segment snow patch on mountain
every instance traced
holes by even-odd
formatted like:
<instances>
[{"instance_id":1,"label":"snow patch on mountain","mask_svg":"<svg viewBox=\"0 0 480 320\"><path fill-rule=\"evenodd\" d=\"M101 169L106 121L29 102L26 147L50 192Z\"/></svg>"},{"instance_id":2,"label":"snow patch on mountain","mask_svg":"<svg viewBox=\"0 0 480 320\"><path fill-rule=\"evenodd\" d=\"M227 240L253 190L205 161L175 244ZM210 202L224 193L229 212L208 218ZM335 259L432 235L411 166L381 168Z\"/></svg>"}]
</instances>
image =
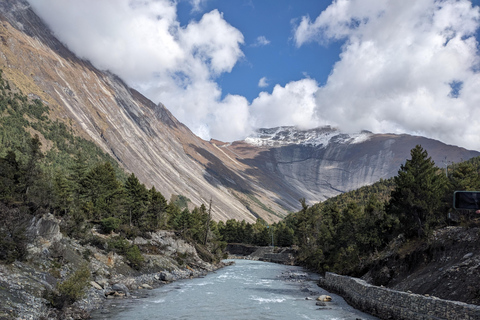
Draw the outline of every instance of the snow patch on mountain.
<instances>
[{"instance_id":1,"label":"snow patch on mountain","mask_svg":"<svg viewBox=\"0 0 480 320\"><path fill-rule=\"evenodd\" d=\"M363 142L369 139L372 133L367 131L363 131L359 133L348 134L342 133L337 129L328 126L307 130L301 130L290 126L266 129L265 128L259 129L251 135L245 139L245 142L260 147L277 147L291 145L302 145L316 147L326 147L329 143L350 144L354 144Z\"/></svg>"}]
</instances>

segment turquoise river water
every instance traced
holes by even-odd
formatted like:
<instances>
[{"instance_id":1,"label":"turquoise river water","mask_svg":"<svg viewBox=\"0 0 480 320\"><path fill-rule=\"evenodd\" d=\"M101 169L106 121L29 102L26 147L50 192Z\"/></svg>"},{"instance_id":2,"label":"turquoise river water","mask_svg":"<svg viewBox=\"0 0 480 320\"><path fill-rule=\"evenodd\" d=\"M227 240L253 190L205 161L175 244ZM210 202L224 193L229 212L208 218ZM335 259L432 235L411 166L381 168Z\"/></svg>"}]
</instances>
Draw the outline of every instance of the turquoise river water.
<instances>
[{"instance_id":1,"label":"turquoise river water","mask_svg":"<svg viewBox=\"0 0 480 320\"><path fill-rule=\"evenodd\" d=\"M149 291L147 296L137 299L115 300L105 309L97 311L92 315L92 319L132 319L136 320L171 319L286 319L371 320L376 318L352 308L339 296L329 293L316 285L317 275L305 272L302 268L257 261L243 260L235 260L235 264L221 269L202 278L177 281ZM333 298L332 302L322 307L316 305L315 298L323 294L328 294Z\"/></svg>"}]
</instances>

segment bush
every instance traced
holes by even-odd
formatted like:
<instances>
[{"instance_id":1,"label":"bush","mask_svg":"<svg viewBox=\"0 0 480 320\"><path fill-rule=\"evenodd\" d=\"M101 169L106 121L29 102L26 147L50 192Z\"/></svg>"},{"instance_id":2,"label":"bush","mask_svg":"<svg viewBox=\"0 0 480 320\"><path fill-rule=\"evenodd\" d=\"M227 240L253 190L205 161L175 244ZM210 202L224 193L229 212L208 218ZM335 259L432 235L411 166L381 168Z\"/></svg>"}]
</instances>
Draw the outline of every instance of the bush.
<instances>
[{"instance_id":1,"label":"bush","mask_svg":"<svg viewBox=\"0 0 480 320\"><path fill-rule=\"evenodd\" d=\"M121 222L120 219L113 217L109 217L101 220L101 224L103 232L107 233L111 233L113 231L117 230L120 226Z\"/></svg>"},{"instance_id":2,"label":"bush","mask_svg":"<svg viewBox=\"0 0 480 320\"><path fill-rule=\"evenodd\" d=\"M121 224L117 230L122 236L128 239L132 239L138 236L139 236L140 232L137 227L126 225L128 224Z\"/></svg>"},{"instance_id":3,"label":"bush","mask_svg":"<svg viewBox=\"0 0 480 320\"><path fill-rule=\"evenodd\" d=\"M77 270L68 278L62 282L57 285L56 291L52 292L47 292L46 297L55 308L61 309L65 306L70 305L74 302L82 298L85 294L85 289L87 288L91 274L87 264L84 264Z\"/></svg>"},{"instance_id":4,"label":"bush","mask_svg":"<svg viewBox=\"0 0 480 320\"><path fill-rule=\"evenodd\" d=\"M140 269L144 262L144 258L142 255L138 246L130 244L127 240L121 237L117 237L112 239L108 242L108 247L118 253L122 255L126 258L128 263L135 269Z\"/></svg>"},{"instance_id":5,"label":"bush","mask_svg":"<svg viewBox=\"0 0 480 320\"><path fill-rule=\"evenodd\" d=\"M97 236L91 235L87 235L86 237L81 240L80 239L80 244L83 245L88 245L88 244L102 250L106 250L108 246L106 240L103 239Z\"/></svg>"},{"instance_id":6,"label":"bush","mask_svg":"<svg viewBox=\"0 0 480 320\"><path fill-rule=\"evenodd\" d=\"M86 263L77 270L67 279L58 285L58 290L61 295L65 297L69 301L73 302L83 297L85 293L84 290L88 285L91 274Z\"/></svg>"},{"instance_id":7,"label":"bush","mask_svg":"<svg viewBox=\"0 0 480 320\"><path fill-rule=\"evenodd\" d=\"M133 245L126 249L124 256L129 262L131 266L135 269L140 269L143 264L144 260L144 258L141 253L139 248L135 245Z\"/></svg>"}]
</instances>

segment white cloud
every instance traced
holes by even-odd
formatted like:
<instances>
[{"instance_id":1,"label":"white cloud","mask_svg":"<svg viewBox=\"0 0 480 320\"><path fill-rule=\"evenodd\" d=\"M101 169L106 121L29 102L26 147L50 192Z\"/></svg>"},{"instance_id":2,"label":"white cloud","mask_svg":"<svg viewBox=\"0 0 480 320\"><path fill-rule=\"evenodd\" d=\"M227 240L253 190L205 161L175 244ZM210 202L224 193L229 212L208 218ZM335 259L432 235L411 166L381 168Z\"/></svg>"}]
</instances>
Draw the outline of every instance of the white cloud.
<instances>
[{"instance_id":1,"label":"white cloud","mask_svg":"<svg viewBox=\"0 0 480 320\"><path fill-rule=\"evenodd\" d=\"M241 32L229 24L218 10L205 13L199 21L191 21L187 26L180 26L176 12L176 1L168 0L86 0L82 1L70 0L29 0L33 8L49 25L57 37L79 56L89 60L96 66L102 69L107 69L118 75L130 85L138 89L154 101L164 103L176 117L203 138L209 139L214 131L216 135L222 133L221 126L225 127L224 134L217 138L233 137L232 130L239 130L235 138L245 134L246 123L240 128L225 121L226 109L245 112L240 100L232 97L221 101L221 90L215 80L221 73L230 72L239 59L244 56L240 46L245 42ZM206 1L191 1L192 5L201 5ZM223 123L215 122L222 117Z\"/></svg>"},{"instance_id":2,"label":"white cloud","mask_svg":"<svg viewBox=\"0 0 480 320\"><path fill-rule=\"evenodd\" d=\"M201 12L204 6L208 0L189 0L190 3L192 7L192 12Z\"/></svg>"},{"instance_id":3,"label":"white cloud","mask_svg":"<svg viewBox=\"0 0 480 320\"><path fill-rule=\"evenodd\" d=\"M262 77L259 81L258 86L262 88L268 87L269 86L268 79L266 77Z\"/></svg>"},{"instance_id":4,"label":"white cloud","mask_svg":"<svg viewBox=\"0 0 480 320\"><path fill-rule=\"evenodd\" d=\"M478 7L473 7L470 1L463 0L457 1L452 0L438 1L425 0L408 2L394 1L339 0L334 2L313 21L304 16L294 31L297 47L313 40L326 45L331 40L345 39L340 59L334 66L325 86L321 87L316 94L316 112L322 119L347 131L366 129L376 132L405 132L424 135L449 143L480 150L480 109L480 95L478 88L480 77L478 72L479 58L474 33L479 26L480 13ZM461 89L453 94L451 84L461 84Z\"/></svg>"},{"instance_id":5,"label":"white cloud","mask_svg":"<svg viewBox=\"0 0 480 320\"><path fill-rule=\"evenodd\" d=\"M79 56L90 60L95 66L114 72L154 101L164 103L176 117L204 139L212 137L226 141L244 138L252 128L294 125L306 128L329 124L350 132L366 129L376 132L404 132L423 135L449 143L480 150L480 82L478 44L473 35L479 27L480 13L468 0L426 0L404 1L362 0L336 0L314 20L307 16L300 19L294 31L295 45L300 48L309 41L327 45L333 41L342 41L343 45L339 60L333 67L326 84L320 87L314 79L307 78L288 83L284 86L276 85L271 92L263 92L250 103L242 96L227 95L224 99L217 80L220 75L230 71L243 56L244 37L240 31L230 25L217 9L206 13L197 21L181 27L177 15L177 0L28 0L34 9L51 27L60 40ZM200 8L207 0L189 0L193 8ZM269 44L268 38L257 37L255 44ZM262 78L257 85L268 85L267 78Z\"/></svg>"},{"instance_id":6,"label":"white cloud","mask_svg":"<svg viewBox=\"0 0 480 320\"><path fill-rule=\"evenodd\" d=\"M256 128L261 127L274 127L282 125L294 125L303 128L310 128L319 126L320 124L316 115L316 93L318 89L318 85L314 79L304 79L297 81L288 83L284 88L279 85L275 86L272 93L262 92L251 104L252 123Z\"/></svg>"},{"instance_id":7,"label":"white cloud","mask_svg":"<svg viewBox=\"0 0 480 320\"><path fill-rule=\"evenodd\" d=\"M269 44L270 44L270 40L269 40L264 36L259 36L253 44L252 46L257 47L261 46L265 46Z\"/></svg>"}]
</instances>

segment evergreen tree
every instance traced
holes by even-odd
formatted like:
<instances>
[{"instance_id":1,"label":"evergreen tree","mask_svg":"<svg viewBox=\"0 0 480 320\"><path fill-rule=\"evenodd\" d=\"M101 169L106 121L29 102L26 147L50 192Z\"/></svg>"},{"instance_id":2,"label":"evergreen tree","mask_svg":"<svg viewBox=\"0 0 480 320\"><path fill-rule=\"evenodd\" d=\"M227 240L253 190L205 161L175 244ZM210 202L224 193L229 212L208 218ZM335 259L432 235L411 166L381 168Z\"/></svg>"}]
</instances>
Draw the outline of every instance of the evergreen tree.
<instances>
[{"instance_id":1,"label":"evergreen tree","mask_svg":"<svg viewBox=\"0 0 480 320\"><path fill-rule=\"evenodd\" d=\"M167 224L166 218L166 212L167 202L165 198L161 193L157 191L154 185L148 192L148 206L146 215L147 225L148 225L155 229L158 229Z\"/></svg>"},{"instance_id":2,"label":"evergreen tree","mask_svg":"<svg viewBox=\"0 0 480 320\"><path fill-rule=\"evenodd\" d=\"M452 185L454 191L471 191L480 190L480 176L478 170L472 162L461 162L458 166L453 172L450 176Z\"/></svg>"},{"instance_id":3,"label":"evergreen tree","mask_svg":"<svg viewBox=\"0 0 480 320\"><path fill-rule=\"evenodd\" d=\"M37 134L34 137L30 139L27 148L26 152L27 156L27 161L23 167L23 172L21 182L20 180L21 191L24 197L25 202L29 197L29 192L32 187L39 181L39 177L41 173L40 165L40 159L42 159L44 155L41 151L41 143Z\"/></svg>"},{"instance_id":4,"label":"evergreen tree","mask_svg":"<svg viewBox=\"0 0 480 320\"><path fill-rule=\"evenodd\" d=\"M128 213L129 222L131 225L140 226L140 222L147 211L148 207L148 193L145 186L139 182L138 178L132 172L125 183L124 187L126 198L126 209Z\"/></svg>"},{"instance_id":5,"label":"evergreen tree","mask_svg":"<svg viewBox=\"0 0 480 320\"><path fill-rule=\"evenodd\" d=\"M387 244L392 238L392 231L395 230L398 224L398 220L393 216L389 215L385 212L384 206L373 194L364 209L364 213L360 222L359 220L361 231L358 236L358 241L362 252L367 254Z\"/></svg>"},{"instance_id":6,"label":"evergreen tree","mask_svg":"<svg viewBox=\"0 0 480 320\"><path fill-rule=\"evenodd\" d=\"M73 203L72 192L72 188L70 182L62 172L57 172L55 175L54 180L55 202L55 206L58 210L61 215L67 215L68 209L72 207Z\"/></svg>"},{"instance_id":7,"label":"evergreen tree","mask_svg":"<svg viewBox=\"0 0 480 320\"><path fill-rule=\"evenodd\" d=\"M9 151L6 156L0 159L0 200L7 202L14 200L17 196L18 188L20 177L20 165L17 161L15 153L13 151Z\"/></svg>"},{"instance_id":8,"label":"evergreen tree","mask_svg":"<svg viewBox=\"0 0 480 320\"><path fill-rule=\"evenodd\" d=\"M403 230L408 237L414 236L421 237L428 235L432 228L442 220L441 210L444 205L442 201L447 183L445 175L439 174L439 170L423 148L418 144L411 152L411 159L406 161L401 167L396 178L394 176L395 188L392 192L387 212L398 216Z\"/></svg>"},{"instance_id":9,"label":"evergreen tree","mask_svg":"<svg viewBox=\"0 0 480 320\"><path fill-rule=\"evenodd\" d=\"M115 170L109 161L104 163L101 163L92 168L86 175L82 191L85 202L84 203L83 208L90 217L94 219L100 220L106 217L113 216L120 211L121 201L121 195L122 191L120 182L116 178Z\"/></svg>"}]
</instances>

